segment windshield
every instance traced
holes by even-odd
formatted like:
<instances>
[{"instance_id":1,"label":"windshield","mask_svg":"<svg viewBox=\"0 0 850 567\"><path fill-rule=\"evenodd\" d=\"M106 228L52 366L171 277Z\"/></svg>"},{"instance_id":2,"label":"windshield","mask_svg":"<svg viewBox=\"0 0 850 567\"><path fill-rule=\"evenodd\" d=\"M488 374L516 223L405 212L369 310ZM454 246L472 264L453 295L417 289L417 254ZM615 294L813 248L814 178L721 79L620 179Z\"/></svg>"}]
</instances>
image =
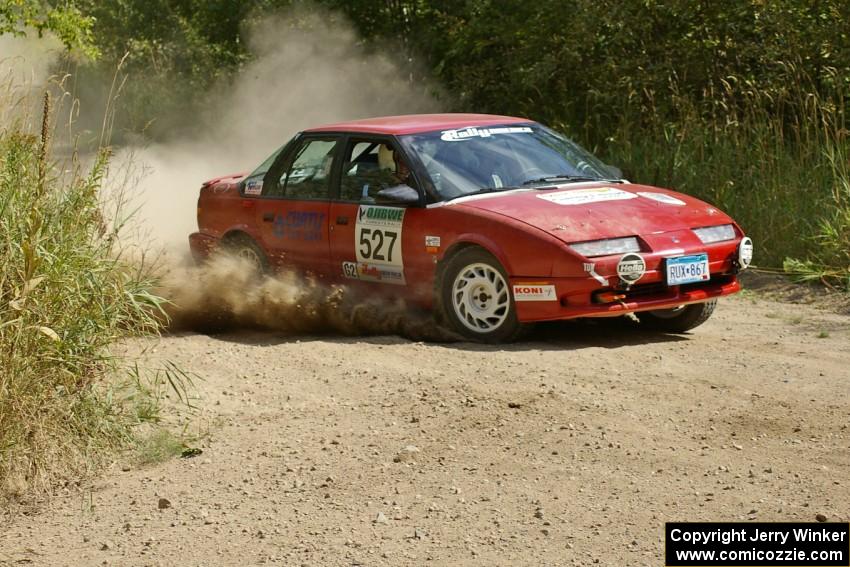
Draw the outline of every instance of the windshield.
<instances>
[{"instance_id":1,"label":"windshield","mask_svg":"<svg viewBox=\"0 0 850 567\"><path fill-rule=\"evenodd\" d=\"M474 127L401 136L400 140L408 152L419 157L438 200L450 199L478 192L544 184L566 180L611 179L611 169L588 152L565 137L539 124L529 123L500 126Z\"/></svg>"}]
</instances>

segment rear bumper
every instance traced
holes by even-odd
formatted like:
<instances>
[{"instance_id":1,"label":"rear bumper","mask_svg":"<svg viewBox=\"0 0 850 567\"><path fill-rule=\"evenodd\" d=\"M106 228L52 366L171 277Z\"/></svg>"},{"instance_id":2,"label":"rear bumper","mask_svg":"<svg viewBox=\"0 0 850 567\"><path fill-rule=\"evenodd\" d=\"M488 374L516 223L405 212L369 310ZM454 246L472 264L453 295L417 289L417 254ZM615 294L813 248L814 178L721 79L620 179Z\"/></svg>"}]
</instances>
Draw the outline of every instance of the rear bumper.
<instances>
[{"instance_id":1,"label":"rear bumper","mask_svg":"<svg viewBox=\"0 0 850 567\"><path fill-rule=\"evenodd\" d=\"M218 239L212 236L202 233L197 232L190 234L189 239L190 250L195 261L199 262L207 259L218 244Z\"/></svg>"},{"instance_id":2,"label":"rear bumper","mask_svg":"<svg viewBox=\"0 0 850 567\"><path fill-rule=\"evenodd\" d=\"M676 286L668 286L662 281L651 282L634 285L629 290L613 290L609 287L600 286L599 282L592 278L561 278L534 281L533 285L554 285L556 295L549 301L516 301L517 316L521 322L531 322L566 319L582 317L611 317L641 311L672 308L684 304L697 303L736 293L742 288L735 274L712 274L712 279L707 282ZM597 299L598 293L606 291L614 291L625 296L622 300L604 303ZM529 278L511 278L511 286L528 285Z\"/></svg>"}]
</instances>

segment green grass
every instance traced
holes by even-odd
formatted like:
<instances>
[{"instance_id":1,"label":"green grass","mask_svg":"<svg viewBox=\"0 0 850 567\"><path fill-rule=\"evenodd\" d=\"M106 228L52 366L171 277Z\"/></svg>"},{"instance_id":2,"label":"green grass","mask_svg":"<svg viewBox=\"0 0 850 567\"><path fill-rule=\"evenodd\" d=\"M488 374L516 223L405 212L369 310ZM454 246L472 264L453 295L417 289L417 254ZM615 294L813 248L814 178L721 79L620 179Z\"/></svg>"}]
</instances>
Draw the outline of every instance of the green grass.
<instances>
[{"instance_id":1,"label":"green grass","mask_svg":"<svg viewBox=\"0 0 850 567\"><path fill-rule=\"evenodd\" d=\"M74 161L59 165L51 162L49 143L49 122L45 120L40 136L14 126L0 126L0 453L0 496L24 496L51 486L61 479L93 472L116 450L133 444L133 426L155 414L149 393L139 389L140 381L125 371L124 362L113 354L110 347L122 338L158 333L161 322L156 316L162 301L150 293L152 282L140 268L124 261L117 240L118 224L103 215L99 195L109 155L102 152L86 170Z\"/></svg>"}]
</instances>

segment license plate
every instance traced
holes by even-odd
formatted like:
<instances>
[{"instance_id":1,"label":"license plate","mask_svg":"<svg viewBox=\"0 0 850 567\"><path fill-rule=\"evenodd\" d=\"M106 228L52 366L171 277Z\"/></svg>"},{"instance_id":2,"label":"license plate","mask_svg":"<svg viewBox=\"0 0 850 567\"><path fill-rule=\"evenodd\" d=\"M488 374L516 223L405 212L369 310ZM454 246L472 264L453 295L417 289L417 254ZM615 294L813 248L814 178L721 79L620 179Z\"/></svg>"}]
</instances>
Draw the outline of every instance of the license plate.
<instances>
[{"instance_id":1,"label":"license plate","mask_svg":"<svg viewBox=\"0 0 850 567\"><path fill-rule=\"evenodd\" d=\"M666 264L667 284L671 286L699 282L708 281L710 277L708 258L706 253L666 259Z\"/></svg>"}]
</instances>

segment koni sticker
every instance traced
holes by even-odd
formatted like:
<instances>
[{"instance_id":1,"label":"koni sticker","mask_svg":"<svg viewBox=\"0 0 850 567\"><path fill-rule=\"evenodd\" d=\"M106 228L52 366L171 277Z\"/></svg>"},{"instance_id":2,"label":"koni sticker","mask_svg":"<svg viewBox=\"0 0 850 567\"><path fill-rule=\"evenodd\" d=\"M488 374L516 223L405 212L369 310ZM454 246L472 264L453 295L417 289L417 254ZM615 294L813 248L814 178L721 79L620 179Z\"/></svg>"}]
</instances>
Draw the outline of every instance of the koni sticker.
<instances>
[{"instance_id":1,"label":"koni sticker","mask_svg":"<svg viewBox=\"0 0 850 567\"><path fill-rule=\"evenodd\" d=\"M568 206L571 205L582 205L600 202L623 200L627 200L637 198L636 194L612 187L602 187L600 188L576 189L543 194L536 196L539 198L560 205Z\"/></svg>"},{"instance_id":2,"label":"koni sticker","mask_svg":"<svg viewBox=\"0 0 850 567\"><path fill-rule=\"evenodd\" d=\"M355 245L358 279L389 283L405 284L402 248L403 224L405 212L404 208L361 205L358 210L355 232Z\"/></svg>"},{"instance_id":3,"label":"koni sticker","mask_svg":"<svg viewBox=\"0 0 850 567\"><path fill-rule=\"evenodd\" d=\"M515 301L555 301L557 297L556 291L554 285L524 284L517 284L513 286L513 292Z\"/></svg>"},{"instance_id":4,"label":"koni sticker","mask_svg":"<svg viewBox=\"0 0 850 567\"><path fill-rule=\"evenodd\" d=\"M657 202L672 205L679 206L683 206L687 204L684 201L669 195L663 193L651 192L638 192L637 194L645 198L653 200Z\"/></svg>"},{"instance_id":5,"label":"koni sticker","mask_svg":"<svg viewBox=\"0 0 850 567\"><path fill-rule=\"evenodd\" d=\"M529 127L496 127L490 128L468 127L466 128L443 131L441 136L441 140L446 141L461 141L473 138L487 138L494 135L524 133L531 133L534 131Z\"/></svg>"},{"instance_id":6,"label":"koni sticker","mask_svg":"<svg viewBox=\"0 0 850 567\"><path fill-rule=\"evenodd\" d=\"M435 247L439 248L441 245L441 237L437 236L425 236L425 247Z\"/></svg>"}]
</instances>

